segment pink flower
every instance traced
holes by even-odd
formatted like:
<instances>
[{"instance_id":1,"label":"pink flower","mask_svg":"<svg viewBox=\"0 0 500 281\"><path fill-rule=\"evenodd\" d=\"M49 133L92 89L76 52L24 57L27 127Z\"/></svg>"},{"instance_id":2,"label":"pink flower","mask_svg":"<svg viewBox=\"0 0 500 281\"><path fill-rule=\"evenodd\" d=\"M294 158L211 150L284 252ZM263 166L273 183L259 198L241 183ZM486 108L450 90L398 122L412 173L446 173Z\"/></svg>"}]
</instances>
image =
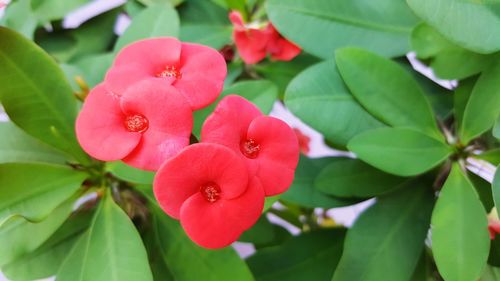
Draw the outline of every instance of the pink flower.
<instances>
[{"instance_id":1,"label":"pink flower","mask_svg":"<svg viewBox=\"0 0 500 281\"><path fill-rule=\"evenodd\" d=\"M294 131L297 137L299 143L300 151L305 155L307 155L309 153L310 149L309 145L310 141L310 137L304 134L297 128L293 128Z\"/></svg>"},{"instance_id":2,"label":"pink flower","mask_svg":"<svg viewBox=\"0 0 500 281\"><path fill-rule=\"evenodd\" d=\"M267 52L271 55L271 59L283 61L289 61L298 55L301 51L300 47L289 41L280 34L274 27L270 22L267 28L270 35L268 44L267 45Z\"/></svg>"},{"instance_id":3,"label":"pink flower","mask_svg":"<svg viewBox=\"0 0 500 281\"><path fill-rule=\"evenodd\" d=\"M192 111L186 99L174 88L159 81L147 80L138 83L130 87L119 97L108 91L104 85L100 84L91 91L85 102L76 122L76 132L78 140L85 151L94 158L104 161L122 160L130 165L141 169L156 170L167 159L175 155L183 148L188 145L193 124Z\"/></svg>"},{"instance_id":4,"label":"pink flower","mask_svg":"<svg viewBox=\"0 0 500 281\"><path fill-rule=\"evenodd\" d=\"M233 39L235 43L239 53L244 62L248 64L253 64L258 62L262 60L266 57L266 49L269 38L269 34L267 30L263 29L253 28L247 28L244 23L241 13L233 10L229 15L229 16L234 28L233 35Z\"/></svg>"},{"instance_id":5,"label":"pink flower","mask_svg":"<svg viewBox=\"0 0 500 281\"><path fill-rule=\"evenodd\" d=\"M229 95L222 99L212 114L206 119L201 132L201 141L221 144L228 147L245 159L251 176L255 175L264 189L266 196L272 196L286 191L292 183L299 156L299 150L298 141L294 132L287 124L276 118L265 116L250 102L239 96Z\"/></svg>"},{"instance_id":6,"label":"pink flower","mask_svg":"<svg viewBox=\"0 0 500 281\"><path fill-rule=\"evenodd\" d=\"M261 27L247 27L239 11L233 11L229 14L229 18L232 23L234 28L233 35L233 39L243 61L248 64L252 64L257 63L265 58L267 54L271 54L271 59L278 60L289 61L298 55L302 51L299 47L281 36L271 23L268 24Z\"/></svg>"},{"instance_id":7,"label":"pink flower","mask_svg":"<svg viewBox=\"0 0 500 281\"><path fill-rule=\"evenodd\" d=\"M208 248L219 248L227 246L236 240L240 235L257 221L262 211L264 203L264 194L259 182L252 178L249 178L246 166L243 160L228 148L216 144L200 143L189 146L176 156L167 161L159 170L154 181L154 193L161 207L168 215L180 220L182 226L190 238L199 245Z\"/></svg>"},{"instance_id":8,"label":"pink flower","mask_svg":"<svg viewBox=\"0 0 500 281\"><path fill-rule=\"evenodd\" d=\"M182 43L175 38L166 37L162 38L147 39L135 42L123 48L117 56L112 67L105 76L105 83L108 90L118 95L122 95L126 89L138 81L147 80L161 81L166 86L170 85L176 88L187 99L193 110L203 108L216 100L222 89L227 70L225 61L221 54L216 50L206 46L188 43Z\"/></svg>"}]
</instances>

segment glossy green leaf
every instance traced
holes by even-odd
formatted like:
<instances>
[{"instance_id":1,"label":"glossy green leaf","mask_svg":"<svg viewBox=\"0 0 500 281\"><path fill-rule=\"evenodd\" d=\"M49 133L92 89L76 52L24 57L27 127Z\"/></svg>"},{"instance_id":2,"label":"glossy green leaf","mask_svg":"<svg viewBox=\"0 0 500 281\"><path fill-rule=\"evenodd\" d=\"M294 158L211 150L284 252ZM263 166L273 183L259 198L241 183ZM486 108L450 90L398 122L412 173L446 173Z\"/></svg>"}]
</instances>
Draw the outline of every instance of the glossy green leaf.
<instances>
[{"instance_id":1,"label":"glossy green leaf","mask_svg":"<svg viewBox=\"0 0 500 281\"><path fill-rule=\"evenodd\" d=\"M42 141L68 153L81 162L87 162L88 158L81 149L76 140L74 129L74 124L76 117L76 100L72 95L72 89L65 79L62 71L51 58L32 42L11 30L0 27L0 77L0 100L11 120L26 132Z\"/></svg>"},{"instance_id":2,"label":"glossy green leaf","mask_svg":"<svg viewBox=\"0 0 500 281\"><path fill-rule=\"evenodd\" d=\"M388 281L394 281L409 280L419 260L428 230L433 204L433 194L430 186L423 182L414 181L393 193L380 197L375 204L363 213L348 232L344 246L344 252L331 281L377 281L381 280Z\"/></svg>"},{"instance_id":3,"label":"glossy green leaf","mask_svg":"<svg viewBox=\"0 0 500 281\"><path fill-rule=\"evenodd\" d=\"M8 219L13 216L19 216L32 221L38 221L45 218L48 215L59 205L73 194L80 187L82 182L87 175L63 166L44 164L30 164L8 163L6 164L0 164L0 226Z\"/></svg>"},{"instance_id":4,"label":"glossy green leaf","mask_svg":"<svg viewBox=\"0 0 500 281\"><path fill-rule=\"evenodd\" d=\"M492 53L500 50L500 36L494 36L492 32L495 30L500 30L500 14L496 10L494 1L483 1L481 2L469 0L406 0L413 11L427 23L439 31L444 36L451 41L467 49L480 53Z\"/></svg>"},{"instance_id":5,"label":"glossy green leaf","mask_svg":"<svg viewBox=\"0 0 500 281\"><path fill-rule=\"evenodd\" d=\"M496 207L497 205L497 215L498 213L500 218L500 170L499 168L500 166L497 166L495 174L493 180L492 185L492 189L493 197L495 204Z\"/></svg>"},{"instance_id":6,"label":"glossy green leaf","mask_svg":"<svg viewBox=\"0 0 500 281\"><path fill-rule=\"evenodd\" d=\"M43 22L61 19L65 16L70 12L82 6L88 2L88 0L66 0L62 1L58 0L31 0L32 9L38 18Z\"/></svg>"},{"instance_id":7,"label":"glossy green leaf","mask_svg":"<svg viewBox=\"0 0 500 281\"><path fill-rule=\"evenodd\" d=\"M497 119L493 128L493 132L492 132L494 137L498 139L500 139L500 114L499 117Z\"/></svg>"},{"instance_id":8,"label":"glossy green leaf","mask_svg":"<svg viewBox=\"0 0 500 281\"><path fill-rule=\"evenodd\" d=\"M28 281L38 279L47 278L55 275L66 257L83 233L88 227L92 218L90 213L85 213L72 216L44 243L34 251L19 258L3 267L2 268L2 273L11 280L20 281Z\"/></svg>"},{"instance_id":9,"label":"glossy green leaf","mask_svg":"<svg viewBox=\"0 0 500 281\"><path fill-rule=\"evenodd\" d=\"M138 232L133 223L126 214L113 200L109 192L102 201L86 234L81 237L67 257L60 269L55 280L62 281L81 281L85 280L106 281L153 281L152 274L148 262L147 254Z\"/></svg>"},{"instance_id":10,"label":"glossy green leaf","mask_svg":"<svg viewBox=\"0 0 500 281\"><path fill-rule=\"evenodd\" d=\"M220 6L216 4L211 1L203 0L186 0L179 8L179 14L183 25L199 24L216 25L231 25L231 24L228 18L228 11Z\"/></svg>"},{"instance_id":11,"label":"glossy green leaf","mask_svg":"<svg viewBox=\"0 0 500 281\"><path fill-rule=\"evenodd\" d=\"M108 171L118 178L122 180L134 183L143 184L152 184L155 174L154 172L147 171L134 168L120 161L111 162L107 163L106 170Z\"/></svg>"},{"instance_id":12,"label":"glossy green leaf","mask_svg":"<svg viewBox=\"0 0 500 281\"><path fill-rule=\"evenodd\" d=\"M495 205L493 197L491 183L476 174L470 173L469 178L475 189L484 208L487 213L489 213Z\"/></svg>"},{"instance_id":13,"label":"glossy green leaf","mask_svg":"<svg viewBox=\"0 0 500 281\"><path fill-rule=\"evenodd\" d=\"M247 261L257 281L272 281L276 280L299 281L307 280L322 281L326 281L330 280L333 273L342 253L344 239L345 233L345 229L327 229L305 233L287 240L281 245L260 250L248 259Z\"/></svg>"},{"instance_id":14,"label":"glossy green leaf","mask_svg":"<svg viewBox=\"0 0 500 281\"><path fill-rule=\"evenodd\" d=\"M330 196L314 188L314 182L321 170L331 163L339 161L339 158L327 158L311 159L301 155L295 174L294 180L289 190L282 194L281 199L293 203L310 208L330 208L341 207L356 204L359 200L343 199Z\"/></svg>"},{"instance_id":15,"label":"glossy green leaf","mask_svg":"<svg viewBox=\"0 0 500 281\"><path fill-rule=\"evenodd\" d=\"M454 102L454 113L455 121L457 124L456 132L460 131L462 123L464 112L477 79L477 76L476 76L460 81L460 83L453 94Z\"/></svg>"},{"instance_id":16,"label":"glossy green leaf","mask_svg":"<svg viewBox=\"0 0 500 281\"><path fill-rule=\"evenodd\" d=\"M64 222L71 214L76 198L73 196L54 209L46 219L38 223L33 223L19 217L14 217L3 224L0 228L0 267L12 262L35 250L43 244Z\"/></svg>"},{"instance_id":17,"label":"glossy green leaf","mask_svg":"<svg viewBox=\"0 0 500 281\"><path fill-rule=\"evenodd\" d=\"M476 158L478 158L487 161L494 165L499 165L500 163L500 148L496 148L488 151L486 151L478 155L473 156Z\"/></svg>"},{"instance_id":18,"label":"glossy green leaf","mask_svg":"<svg viewBox=\"0 0 500 281\"><path fill-rule=\"evenodd\" d=\"M176 280L181 281L201 280L208 281L231 281L235 280L242 281L249 281L254 280L248 268L232 248L228 247L217 250L210 250L204 249L196 245L188 238L178 222L170 218L156 206L152 206L153 214L153 227L157 234L159 246L163 255L164 261Z\"/></svg>"},{"instance_id":19,"label":"glossy green leaf","mask_svg":"<svg viewBox=\"0 0 500 281\"><path fill-rule=\"evenodd\" d=\"M309 125L323 134L328 141L343 148L351 138L362 132L383 126L384 125L373 117L362 108L350 93L339 74L333 60L329 60L318 64L311 67L302 72L291 81L286 91L285 98L285 104L291 111Z\"/></svg>"},{"instance_id":20,"label":"glossy green leaf","mask_svg":"<svg viewBox=\"0 0 500 281\"><path fill-rule=\"evenodd\" d=\"M49 146L33 138L25 133L10 122L1 122L0 125L0 150L0 163L11 163L16 162L20 163L33 162L39 162L48 163L63 164L67 161L65 155Z\"/></svg>"},{"instance_id":21,"label":"glossy green leaf","mask_svg":"<svg viewBox=\"0 0 500 281\"><path fill-rule=\"evenodd\" d=\"M194 123L193 134L198 137L199 137L203 123L206 119L213 111L220 100L226 96L231 94L235 94L243 97L251 102L259 108L263 114L267 114L270 112L278 96L278 88L272 82L265 80L250 80L248 81L244 81L238 82L228 87L226 87L217 100L209 106L194 112Z\"/></svg>"},{"instance_id":22,"label":"glossy green leaf","mask_svg":"<svg viewBox=\"0 0 500 281\"><path fill-rule=\"evenodd\" d=\"M267 217L263 215L259 219L253 226L242 234L238 240L238 241L243 242L252 243L256 248L260 248L272 246L280 244L291 237L291 234L285 229L277 225L270 222Z\"/></svg>"},{"instance_id":23,"label":"glossy green leaf","mask_svg":"<svg viewBox=\"0 0 500 281\"><path fill-rule=\"evenodd\" d=\"M89 55L79 59L72 64L75 66L79 69L84 80L90 88L94 87L103 81L105 74L112 64L114 57L113 53L103 53L105 54Z\"/></svg>"},{"instance_id":24,"label":"glossy green leaf","mask_svg":"<svg viewBox=\"0 0 500 281\"><path fill-rule=\"evenodd\" d=\"M269 80L273 82L278 86L281 100L284 95L287 87L290 82L295 77L306 68L318 62L316 58L310 55L302 54L290 61L267 61L259 63L254 66L258 74Z\"/></svg>"},{"instance_id":25,"label":"glossy green leaf","mask_svg":"<svg viewBox=\"0 0 500 281\"><path fill-rule=\"evenodd\" d=\"M452 168L451 172L442 189L432 215L432 245L433 255L441 276L448 281L460 281L477 280L480 276L485 267L488 256L490 244L488 229L487 215L471 183L463 173L457 163Z\"/></svg>"},{"instance_id":26,"label":"glossy green leaf","mask_svg":"<svg viewBox=\"0 0 500 281\"><path fill-rule=\"evenodd\" d=\"M338 1L322 0L311 1L293 0L269 0L266 7L270 20L283 35L299 45L307 52L322 58L332 58L336 49L348 46L356 46L368 49L388 57L393 57L402 55L409 51L408 37L413 27L418 20L403 1L381 0L377 1L363 0L342 0Z\"/></svg>"},{"instance_id":27,"label":"glossy green leaf","mask_svg":"<svg viewBox=\"0 0 500 281\"><path fill-rule=\"evenodd\" d=\"M31 0L19 0L9 4L5 10L5 14L1 17L0 21L0 25L5 26L14 30L20 33L29 39L33 39L33 36L37 26L38 22L31 8Z\"/></svg>"},{"instance_id":28,"label":"glossy green leaf","mask_svg":"<svg viewBox=\"0 0 500 281\"><path fill-rule=\"evenodd\" d=\"M430 59L430 66L438 77L445 79L462 79L478 73L488 66L492 60L493 55L488 55L478 54L460 47L450 42L446 39L433 28L425 24L421 24L413 30L411 40L412 46L416 51L418 58L423 59Z\"/></svg>"},{"instance_id":29,"label":"glossy green leaf","mask_svg":"<svg viewBox=\"0 0 500 281\"><path fill-rule=\"evenodd\" d=\"M444 161L452 152L451 148L439 141L415 130L402 128L380 128L363 133L353 138L348 145L349 150L355 153L363 161L379 169L392 174L402 176L413 176L427 171Z\"/></svg>"},{"instance_id":30,"label":"glossy green leaf","mask_svg":"<svg viewBox=\"0 0 500 281\"><path fill-rule=\"evenodd\" d=\"M313 185L319 190L327 194L340 197L371 197L386 193L397 188L407 180L406 178L394 176L383 172L357 159L345 158L341 158L337 161L333 162L320 171Z\"/></svg>"},{"instance_id":31,"label":"glossy green leaf","mask_svg":"<svg viewBox=\"0 0 500 281\"><path fill-rule=\"evenodd\" d=\"M497 62L483 72L477 81L473 89L464 111L462 124L460 132L461 141L465 144L469 143L473 139L491 128L494 124L500 114L500 63Z\"/></svg>"},{"instance_id":32,"label":"glossy green leaf","mask_svg":"<svg viewBox=\"0 0 500 281\"><path fill-rule=\"evenodd\" d=\"M138 40L154 37L165 36L178 37L180 25L178 14L171 4L159 4L155 5L152 5L141 11L138 15L134 17L130 25L118 40L114 48L115 51L118 51L128 44Z\"/></svg>"},{"instance_id":33,"label":"glossy green leaf","mask_svg":"<svg viewBox=\"0 0 500 281\"><path fill-rule=\"evenodd\" d=\"M180 39L183 41L196 43L206 45L216 49L221 49L225 45L231 42L232 31L232 27L227 25L219 25L197 24L187 24L181 26L180 31Z\"/></svg>"},{"instance_id":34,"label":"glossy green leaf","mask_svg":"<svg viewBox=\"0 0 500 281\"><path fill-rule=\"evenodd\" d=\"M430 105L418 83L414 80L412 76L396 63L365 50L353 48L344 48L336 52L336 60L339 71L343 79L357 100L373 115L387 124L396 127L404 127L413 128L439 139L443 138L439 130Z\"/></svg>"},{"instance_id":35,"label":"glossy green leaf","mask_svg":"<svg viewBox=\"0 0 500 281\"><path fill-rule=\"evenodd\" d=\"M170 270L167 266L164 260L160 247L158 247L158 238L155 232L151 226L142 235L143 240L148 254L149 262L153 276L154 281L173 281L175 280Z\"/></svg>"}]
</instances>

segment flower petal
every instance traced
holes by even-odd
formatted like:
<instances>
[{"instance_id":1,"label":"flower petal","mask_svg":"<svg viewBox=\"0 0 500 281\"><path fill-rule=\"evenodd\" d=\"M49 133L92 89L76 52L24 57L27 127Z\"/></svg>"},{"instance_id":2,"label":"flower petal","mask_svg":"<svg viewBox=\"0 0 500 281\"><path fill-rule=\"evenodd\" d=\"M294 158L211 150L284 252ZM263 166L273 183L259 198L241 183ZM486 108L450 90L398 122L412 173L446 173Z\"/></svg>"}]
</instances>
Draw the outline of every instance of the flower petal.
<instances>
[{"instance_id":1,"label":"flower petal","mask_svg":"<svg viewBox=\"0 0 500 281\"><path fill-rule=\"evenodd\" d=\"M253 140L260 145L260 150L257 158L249 161L258 161L259 165L257 176L262 179L262 183L267 197L278 194L287 190L293 180L294 171L298 163L299 155L299 146L297 138L294 132L285 122L273 117L261 116L252 121L248 129L247 138Z\"/></svg>"},{"instance_id":2,"label":"flower petal","mask_svg":"<svg viewBox=\"0 0 500 281\"><path fill-rule=\"evenodd\" d=\"M200 246L213 249L227 246L236 241L243 231L251 227L258 219L262 211L264 204L264 194L261 186L254 180L252 180L245 193L235 199L227 200L222 199L212 203L208 201L199 193L192 196L181 206L181 224L189 237Z\"/></svg>"},{"instance_id":3,"label":"flower petal","mask_svg":"<svg viewBox=\"0 0 500 281\"><path fill-rule=\"evenodd\" d=\"M118 54L114 62L114 66L119 66L131 64L136 64L149 72L153 71L158 72L166 66L177 66L179 61L181 50L181 44L179 40L173 37L163 37L159 38L153 38L137 41L124 47Z\"/></svg>"},{"instance_id":4,"label":"flower petal","mask_svg":"<svg viewBox=\"0 0 500 281\"><path fill-rule=\"evenodd\" d=\"M148 79L162 81L166 85L171 85L175 81L175 77L166 77L158 78L151 72L137 64L125 64L127 65L115 66L110 68L105 77L105 82L107 89L113 93L118 95L122 95L129 87L138 82L144 80Z\"/></svg>"},{"instance_id":5,"label":"flower petal","mask_svg":"<svg viewBox=\"0 0 500 281\"><path fill-rule=\"evenodd\" d=\"M123 95L121 101L121 107L124 114L129 115L141 114L149 121L149 128L143 134L143 139L131 155L123 160L127 163L136 167L150 170L154 170L158 169L162 162L173 156L189 143L193 122L192 112L189 105L183 96L174 88L160 81L154 80L145 80L131 86Z\"/></svg>"},{"instance_id":6,"label":"flower petal","mask_svg":"<svg viewBox=\"0 0 500 281\"><path fill-rule=\"evenodd\" d=\"M200 194L200 188L207 183L214 183L218 185L221 190L221 199L230 199L240 196L244 191L248 183L248 176L245 163L239 156L227 148L218 144L199 143L187 147L176 156L167 161L159 170L155 178L154 185L154 193L161 207L166 213L175 218L179 218L180 210L181 206L185 200L194 194Z\"/></svg>"},{"instance_id":7,"label":"flower petal","mask_svg":"<svg viewBox=\"0 0 500 281\"><path fill-rule=\"evenodd\" d=\"M245 29L243 17L239 11L234 10L229 13L229 18L232 24L235 29Z\"/></svg>"},{"instance_id":8,"label":"flower petal","mask_svg":"<svg viewBox=\"0 0 500 281\"><path fill-rule=\"evenodd\" d=\"M224 82L227 72L226 64L223 56L216 50L202 45L186 43L182 43L182 49L180 63L181 67L180 69L182 77L175 82L175 86L188 100L194 110L203 108L214 102L222 91Z\"/></svg>"},{"instance_id":9,"label":"flower petal","mask_svg":"<svg viewBox=\"0 0 500 281\"><path fill-rule=\"evenodd\" d=\"M288 61L292 59L297 56L301 52L301 48L296 45L285 38L276 30L272 24L269 24L267 28L269 34L269 41L267 47L267 52L271 53L271 58L275 60Z\"/></svg>"},{"instance_id":10,"label":"flower petal","mask_svg":"<svg viewBox=\"0 0 500 281\"><path fill-rule=\"evenodd\" d=\"M246 139L247 131L252 121L256 118L262 115L259 109L254 105L242 97L235 95L228 95L221 100L211 115L204 122L201 132L201 141L203 142L218 143L230 148L234 151L240 153L240 146L242 141Z\"/></svg>"},{"instance_id":11,"label":"flower petal","mask_svg":"<svg viewBox=\"0 0 500 281\"><path fill-rule=\"evenodd\" d=\"M266 47L268 43L269 39L269 34L266 30L252 29L248 29L244 31L240 31L236 30L233 33L233 39L235 43L239 53L241 57L246 64L254 64L262 60L266 57Z\"/></svg>"},{"instance_id":12,"label":"flower petal","mask_svg":"<svg viewBox=\"0 0 500 281\"><path fill-rule=\"evenodd\" d=\"M79 142L82 147L88 154L97 159L104 161L112 161L122 159L132 151L137 145L141 138L141 134L127 131L124 125L125 115L122 113L118 97L108 92L103 84L99 84L90 92L76 121L76 134Z\"/></svg>"}]
</instances>

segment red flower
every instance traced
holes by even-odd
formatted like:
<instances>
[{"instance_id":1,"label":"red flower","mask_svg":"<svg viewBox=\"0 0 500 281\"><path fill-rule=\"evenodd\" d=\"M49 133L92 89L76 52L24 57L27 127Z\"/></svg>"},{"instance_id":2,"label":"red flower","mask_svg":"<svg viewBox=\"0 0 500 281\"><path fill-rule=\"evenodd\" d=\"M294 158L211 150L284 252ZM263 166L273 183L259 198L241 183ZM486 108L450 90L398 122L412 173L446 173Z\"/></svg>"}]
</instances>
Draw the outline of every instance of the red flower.
<instances>
[{"instance_id":1,"label":"red flower","mask_svg":"<svg viewBox=\"0 0 500 281\"><path fill-rule=\"evenodd\" d=\"M167 37L141 40L127 46L120 51L116 58L112 67L105 76L105 83L108 89L115 94L120 95L133 84L144 79L161 81L166 85L171 85L187 98L193 110L203 108L216 100L222 89L227 70L224 58L217 50L202 45L187 43L182 43L175 38Z\"/></svg>"},{"instance_id":2,"label":"red flower","mask_svg":"<svg viewBox=\"0 0 500 281\"><path fill-rule=\"evenodd\" d=\"M246 26L239 11L232 11L229 16L234 28L233 35L233 39L243 61L248 64L253 64L263 60L266 56L266 54L270 54L272 59L277 60L289 61L299 54L301 50L299 47L281 36L271 23L263 26L251 27Z\"/></svg>"},{"instance_id":3,"label":"red flower","mask_svg":"<svg viewBox=\"0 0 500 281\"><path fill-rule=\"evenodd\" d=\"M294 172L298 162L299 154L298 142L294 132L287 124L276 118L265 116L251 103L239 96L229 95L220 102L214 111L206 120L202 128L201 137L202 142L218 143L228 147L245 159L251 176L255 175L264 189L266 196L272 196L286 191L293 181Z\"/></svg>"},{"instance_id":4,"label":"red flower","mask_svg":"<svg viewBox=\"0 0 500 281\"><path fill-rule=\"evenodd\" d=\"M298 55L301 51L300 47L289 41L280 34L274 27L270 22L267 28L270 35L269 40L267 47L267 51L271 56L272 59L276 60L285 61L289 61Z\"/></svg>"},{"instance_id":5,"label":"red flower","mask_svg":"<svg viewBox=\"0 0 500 281\"><path fill-rule=\"evenodd\" d=\"M500 233L500 221L496 220L490 220L488 225L488 229L490 234L490 239L493 240L495 239L496 234Z\"/></svg>"},{"instance_id":6,"label":"red flower","mask_svg":"<svg viewBox=\"0 0 500 281\"><path fill-rule=\"evenodd\" d=\"M224 247L237 240L240 235L257 221L262 211L264 203L264 194L259 182L253 179L249 179L247 169L243 160L229 149L221 145L200 143L189 146L176 156L167 161L159 170L154 181L154 193L162 209L168 214L176 219L180 218L181 224L189 237L199 245L208 248L219 248Z\"/></svg>"},{"instance_id":7,"label":"red flower","mask_svg":"<svg viewBox=\"0 0 500 281\"><path fill-rule=\"evenodd\" d=\"M260 61L266 57L266 49L269 38L269 34L267 30L263 29L255 28L247 28L244 23L241 13L233 10L229 15L229 16L234 28L233 35L233 39L235 43L239 53L244 62L248 64L252 64L256 63Z\"/></svg>"},{"instance_id":8,"label":"red flower","mask_svg":"<svg viewBox=\"0 0 500 281\"><path fill-rule=\"evenodd\" d=\"M310 137L304 134L297 128L293 128L294 131L297 137L299 144L300 150L303 154L307 155L309 153L310 149L309 145L310 141Z\"/></svg>"},{"instance_id":9,"label":"red flower","mask_svg":"<svg viewBox=\"0 0 500 281\"><path fill-rule=\"evenodd\" d=\"M175 155L183 148L188 146L193 122L191 109L185 98L174 88L158 81L147 80L138 83L128 88L121 97L115 95L106 90L103 84L96 86L90 93L85 102L76 122L76 132L78 140L85 151L96 159L107 161L122 160L132 166L148 170L156 170L167 159Z\"/></svg>"}]
</instances>

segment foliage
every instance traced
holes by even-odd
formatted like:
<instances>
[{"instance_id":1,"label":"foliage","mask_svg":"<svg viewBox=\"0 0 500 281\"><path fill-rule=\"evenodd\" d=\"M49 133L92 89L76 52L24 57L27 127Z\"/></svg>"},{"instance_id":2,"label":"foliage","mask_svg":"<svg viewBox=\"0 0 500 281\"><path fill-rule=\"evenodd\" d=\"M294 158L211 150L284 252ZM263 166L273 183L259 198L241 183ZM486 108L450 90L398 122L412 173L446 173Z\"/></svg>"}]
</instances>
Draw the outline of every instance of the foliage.
<instances>
[{"instance_id":1,"label":"foliage","mask_svg":"<svg viewBox=\"0 0 500 281\"><path fill-rule=\"evenodd\" d=\"M0 101L10 121L0 123L0 269L10 280L32 280L56 275L56 280L165 280L188 281L211 280L282 280L383 281L438 280L455 281L500 280L498 238L490 241L487 225L498 221L500 194L500 162L500 2L496 0L377 0L131 0L72 29L65 29L61 19L88 2L83 0L15 0L7 6L0 22ZM199 139L202 125L222 97L235 93L254 103L266 115L278 102L323 136L328 147L344 151L350 157L327 157L314 159L302 154L290 189L279 197L270 197L259 222L241 236L238 241L255 245L256 252L247 259L240 258L234 249L207 250L191 242L179 223L162 212L152 194L153 172L138 170L119 161L105 163L91 158L80 148L75 135L75 118L88 91L102 81L117 52L132 41L159 36L170 36L222 50L229 69L224 89L216 103L194 112L193 143ZM231 36L233 29L227 13L237 9L247 22L257 25L270 20L279 33L302 48L302 54L288 61L276 61L268 58L257 64L243 64ZM327 214L327 210L352 205L374 197L376 202L361 214L350 229L335 222ZM439 78L456 80L456 88L445 89L413 69L405 54L412 52ZM120 13L129 16L132 24L119 36L112 30ZM274 216L301 230L297 237L266 219ZM481 163L483 178L478 177L470 161ZM279 207L270 207L277 200Z\"/></svg>"}]
</instances>

